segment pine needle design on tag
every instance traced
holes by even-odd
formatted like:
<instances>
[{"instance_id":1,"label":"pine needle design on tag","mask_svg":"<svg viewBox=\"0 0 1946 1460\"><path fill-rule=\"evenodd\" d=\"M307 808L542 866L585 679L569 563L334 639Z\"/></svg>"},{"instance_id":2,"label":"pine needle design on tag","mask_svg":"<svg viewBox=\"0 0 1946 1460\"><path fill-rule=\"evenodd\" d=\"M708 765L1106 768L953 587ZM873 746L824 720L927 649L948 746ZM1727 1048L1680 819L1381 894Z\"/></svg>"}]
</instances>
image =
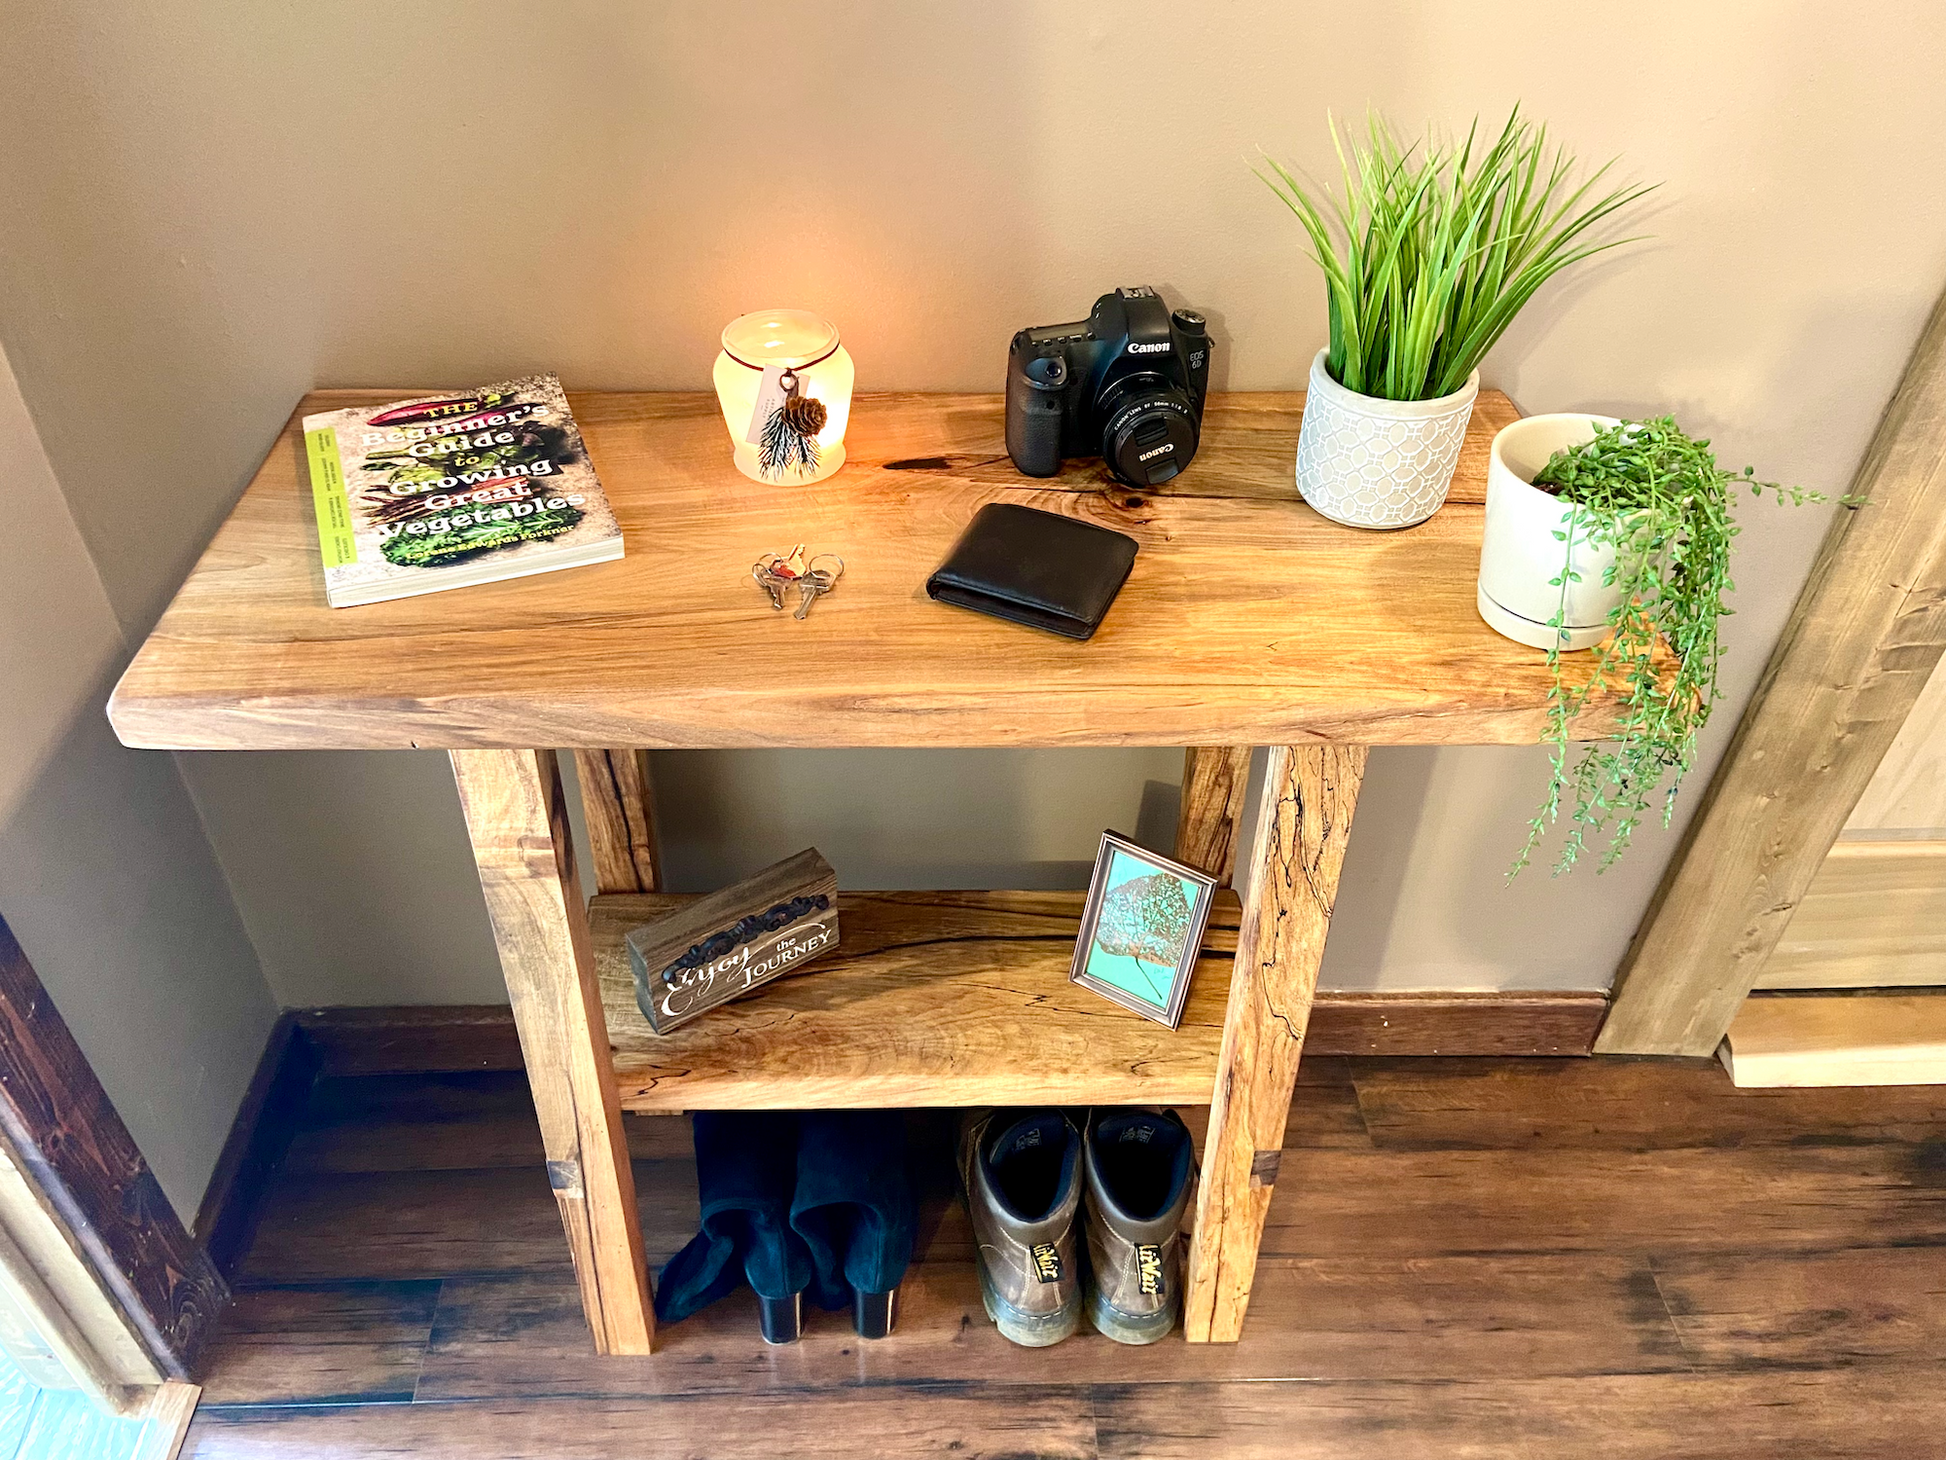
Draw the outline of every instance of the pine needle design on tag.
<instances>
[{"instance_id":1,"label":"pine needle design on tag","mask_svg":"<svg viewBox=\"0 0 1946 1460\"><path fill-rule=\"evenodd\" d=\"M804 477L816 472L822 457L816 437L828 421L828 412L823 402L799 393L800 382L795 372L785 371L778 381L785 393L783 401L772 412L762 429L758 457L759 472L767 479L782 480L789 471Z\"/></svg>"}]
</instances>

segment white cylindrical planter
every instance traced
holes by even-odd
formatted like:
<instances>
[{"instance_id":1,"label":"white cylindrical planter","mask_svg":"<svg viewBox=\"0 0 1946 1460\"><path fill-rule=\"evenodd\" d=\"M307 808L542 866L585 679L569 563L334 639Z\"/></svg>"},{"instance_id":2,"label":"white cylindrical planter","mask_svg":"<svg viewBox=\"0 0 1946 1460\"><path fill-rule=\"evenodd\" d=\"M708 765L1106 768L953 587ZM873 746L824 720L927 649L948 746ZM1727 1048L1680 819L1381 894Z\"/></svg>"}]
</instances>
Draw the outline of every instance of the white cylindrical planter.
<instances>
[{"instance_id":1,"label":"white cylindrical planter","mask_svg":"<svg viewBox=\"0 0 1946 1460\"><path fill-rule=\"evenodd\" d=\"M1489 462L1486 515L1477 598L1479 614L1497 633L1539 649L1583 650L1597 644L1609 631L1608 616L1621 599L1621 590L1603 581L1616 556L1613 544L1597 547L1587 542L1585 520L1572 523L1572 567L1580 581L1566 579L1571 544L1554 534L1568 531L1577 508L1531 483L1555 452L1590 442L1598 431L1619 424L1614 418L1584 413L1559 413L1528 416L1502 429L1493 440ZM1549 624L1558 612L1562 615L1559 631Z\"/></svg>"},{"instance_id":2,"label":"white cylindrical planter","mask_svg":"<svg viewBox=\"0 0 1946 1460\"><path fill-rule=\"evenodd\" d=\"M1301 425L1296 464L1296 485L1307 502L1322 515L1349 526L1383 529L1403 528L1426 520L1444 504L1480 384L1477 370L1461 390L1440 398L1418 401L1396 401L1361 395L1332 380L1327 367L1328 350L1321 350L1313 362Z\"/></svg>"}]
</instances>

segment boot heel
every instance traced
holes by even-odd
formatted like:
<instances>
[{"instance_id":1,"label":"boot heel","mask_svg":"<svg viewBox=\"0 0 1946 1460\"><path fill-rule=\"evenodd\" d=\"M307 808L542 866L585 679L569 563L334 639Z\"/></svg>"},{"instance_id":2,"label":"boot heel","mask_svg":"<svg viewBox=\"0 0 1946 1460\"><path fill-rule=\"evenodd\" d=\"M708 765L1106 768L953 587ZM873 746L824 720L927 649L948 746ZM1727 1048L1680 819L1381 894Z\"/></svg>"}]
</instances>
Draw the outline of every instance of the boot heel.
<instances>
[{"instance_id":1,"label":"boot heel","mask_svg":"<svg viewBox=\"0 0 1946 1460\"><path fill-rule=\"evenodd\" d=\"M896 1324L898 1288L894 1287L884 1292L874 1293L854 1291L853 1311L855 1332L862 1338L879 1339L887 1337Z\"/></svg>"},{"instance_id":2,"label":"boot heel","mask_svg":"<svg viewBox=\"0 0 1946 1460\"><path fill-rule=\"evenodd\" d=\"M761 1336L768 1344L781 1345L796 1342L800 1337L802 1326L802 1294L798 1293L782 1299L759 1298Z\"/></svg>"}]
</instances>

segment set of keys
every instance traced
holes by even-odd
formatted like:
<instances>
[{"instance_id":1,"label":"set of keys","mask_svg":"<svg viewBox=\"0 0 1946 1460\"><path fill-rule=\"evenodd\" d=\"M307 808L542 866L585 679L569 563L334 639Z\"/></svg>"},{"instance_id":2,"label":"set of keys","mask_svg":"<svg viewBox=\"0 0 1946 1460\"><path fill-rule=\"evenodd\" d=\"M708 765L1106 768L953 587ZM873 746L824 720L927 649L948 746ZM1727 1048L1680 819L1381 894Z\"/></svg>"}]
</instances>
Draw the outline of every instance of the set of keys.
<instances>
[{"instance_id":1,"label":"set of keys","mask_svg":"<svg viewBox=\"0 0 1946 1460\"><path fill-rule=\"evenodd\" d=\"M800 593L800 603L793 616L797 620L805 619L817 598L832 591L844 571L844 562L838 555L828 553L806 558L804 544L799 543L784 553L766 553L753 565L752 578L768 593L773 611L780 611L785 607L785 591L794 588Z\"/></svg>"}]
</instances>

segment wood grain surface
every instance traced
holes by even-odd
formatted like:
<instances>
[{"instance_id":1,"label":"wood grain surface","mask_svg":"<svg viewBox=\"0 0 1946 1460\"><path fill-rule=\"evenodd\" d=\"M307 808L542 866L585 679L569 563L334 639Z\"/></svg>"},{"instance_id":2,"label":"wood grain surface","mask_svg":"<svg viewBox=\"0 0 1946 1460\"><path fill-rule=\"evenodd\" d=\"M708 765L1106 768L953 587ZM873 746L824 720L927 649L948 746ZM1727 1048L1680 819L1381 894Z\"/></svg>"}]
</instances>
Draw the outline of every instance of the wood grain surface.
<instances>
[{"instance_id":1,"label":"wood grain surface","mask_svg":"<svg viewBox=\"0 0 1946 1460\"><path fill-rule=\"evenodd\" d=\"M1839 511L1771 659L1618 971L1613 1007L1596 1046L1603 1053L1712 1054L1754 983L1946 649L1946 326L1946 295L1941 295L1853 482L1852 493L1869 504Z\"/></svg>"},{"instance_id":2,"label":"wood grain surface","mask_svg":"<svg viewBox=\"0 0 1946 1460\"><path fill-rule=\"evenodd\" d=\"M1301 395L1216 397L1196 464L1159 494L1110 487L1095 464L1075 462L1060 478L1029 482L1007 462L998 396L863 395L856 402L845 469L826 483L784 490L736 473L712 395L576 394L572 404L628 541L625 559L592 567L339 611L326 607L297 421L302 412L397 398L397 391L328 391L310 395L115 691L109 713L126 744L183 748L1026 745L1531 742L1539 739L1550 678L1542 656L1492 633L1474 609L1486 453L1494 430L1514 417L1505 396L1481 393L1449 505L1426 524L1400 533L1360 531L1325 521L1298 499L1291 472ZM996 499L1084 517L1135 536L1142 549L1128 583L1093 641L1076 643L931 603L922 585L978 507ZM846 558L845 578L803 623L773 613L748 572L758 554L800 541Z\"/></svg>"},{"instance_id":3,"label":"wood grain surface","mask_svg":"<svg viewBox=\"0 0 1946 1460\"><path fill-rule=\"evenodd\" d=\"M1935 669L1871 778L1846 823L1847 833L1893 830L1946 837L1946 678Z\"/></svg>"},{"instance_id":4,"label":"wood grain surface","mask_svg":"<svg viewBox=\"0 0 1946 1460\"><path fill-rule=\"evenodd\" d=\"M1946 840L1839 840L1827 854L1755 984L1756 990L1946 985Z\"/></svg>"},{"instance_id":5,"label":"wood grain surface","mask_svg":"<svg viewBox=\"0 0 1946 1460\"><path fill-rule=\"evenodd\" d=\"M558 1203L598 1352L647 1353L654 1328L641 1236L609 1056L562 787L554 751L454 751L455 777L526 1061L546 1148L548 1177Z\"/></svg>"},{"instance_id":6,"label":"wood grain surface","mask_svg":"<svg viewBox=\"0 0 1946 1460\"><path fill-rule=\"evenodd\" d=\"M1224 885L1230 884L1234 869L1238 826L1246 797L1252 751L1250 746L1193 746L1185 749L1185 764L1181 784L1181 802L1174 853L1175 860L1207 872Z\"/></svg>"},{"instance_id":7,"label":"wood grain surface","mask_svg":"<svg viewBox=\"0 0 1946 1460\"><path fill-rule=\"evenodd\" d=\"M162 1377L188 1379L229 1291L210 1259L184 1227L5 921L0 919L0 1130L16 1164L34 1186L33 1199L50 1207L62 1231L115 1309L121 1323ZM111 1361L120 1345L97 1342Z\"/></svg>"},{"instance_id":8,"label":"wood grain surface","mask_svg":"<svg viewBox=\"0 0 1946 1460\"><path fill-rule=\"evenodd\" d=\"M1366 761L1364 746L1281 746L1270 749L1250 858L1253 900L1242 912L1194 1220L1186 1258L1184 1325L1191 1342L1234 1342L1241 1334L1259 1241L1279 1172L1279 1156L1332 909Z\"/></svg>"},{"instance_id":9,"label":"wood grain surface","mask_svg":"<svg viewBox=\"0 0 1946 1460\"><path fill-rule=\"evenodd\" d=\"M1587 1055L1607 1006L1600 991L1574 990L1441 991L1421 990L1370 992L1321 989L1316 993L1304 1051L1307 1062L1326 1055L1426 1056L1441 1055ZM511 1011L506 1005L347 1006L293 1012L296 1024L306 1036L326 1075L390 1076L521 1070L524 1064ZM598 903L590 911L598 918L604 911Z\"/></svg>"},{"instance_id":10,"label":"wood grain surface","mask_svg":"<svg viewBox=\"0 0 1946 1460\"><path fill-rule=\"evenodd\" d=\"M1876 992L1844 990L1825 993L1761 994L1745 999L1727 1033L1721 1057L1739 1087L1946 1084L1946 990Z\"/></svg>"},{"instance_id":11,"label":"wood grain surface","mask_svg":"<svg viewBox=\"0 0 1946 1460\"><path fill-rule=\"evenodd\" d=\"M964 1215L951 1193L950 1117L913 1118L921 1236L892 1339L861 1344L843 1314L813 1313L798 1345L764 1346L747 1291L659 1331L657 1355L594 1361L544 1179L504 1145L521 1086L503 1074L325 1078L305 1130L332 1139L329 1167L286 1166L238 1298L210 1349L196 1452L258 1460L353 1460L412 1452L493 1460L512 1455L818 1453L830 1425L850 1426L851 1453L1071 1453L1078 1437L1108 1455L1326 1455L1332 1460L1394 1460L1398 1456L1805 1456L1900 1460L1929 1455L1946 1408L1936 1396L1946 1227L1938 1202L1941 1089L1737 1091L1713 1060L1338 1059L1306 1056L1285 1131L1286 1192L1273 1203L1245 1343L1124 1349L1086 1330L1049 1352L1007 1345L983 1316ZM651 1253L663 1257L695 1230L695 1189L684 1120L630 1116L661 1153L636 1163ZM912 1416L952 1399L928 1436Z\"/></svg>"},{"instance_id":12,"label":"wood grain surface","mask_svg":"<svg viewBox=\"0 0 1946 1460\"><path fill-rule=\"evenodd\" d=\"M576 750L574 759L586 820L598 892L658 892L661 883L654 829L653 802L647 752L640 750Z\"/></svg>"},{"instance_id":13,"label":"wood grain surface","mask_svg":"<svg viewBox=\"0 0 1946 1460\"><path fill-rule=\"evenodd\" d=\"M687 902L678 897L600 897L591 906L590 925L621 1104L631 1110L1067 1103L1206 1103L1214 1079L1239 910L1234 893L1218 895L1179 1029L1171 1031L1068 981L1084 894L1076 892L845 892L840 895L842 942L835 953L666 1035L655 1035L640 1012L622 939L627 930Z\"/></svg>"}]
</instances>

